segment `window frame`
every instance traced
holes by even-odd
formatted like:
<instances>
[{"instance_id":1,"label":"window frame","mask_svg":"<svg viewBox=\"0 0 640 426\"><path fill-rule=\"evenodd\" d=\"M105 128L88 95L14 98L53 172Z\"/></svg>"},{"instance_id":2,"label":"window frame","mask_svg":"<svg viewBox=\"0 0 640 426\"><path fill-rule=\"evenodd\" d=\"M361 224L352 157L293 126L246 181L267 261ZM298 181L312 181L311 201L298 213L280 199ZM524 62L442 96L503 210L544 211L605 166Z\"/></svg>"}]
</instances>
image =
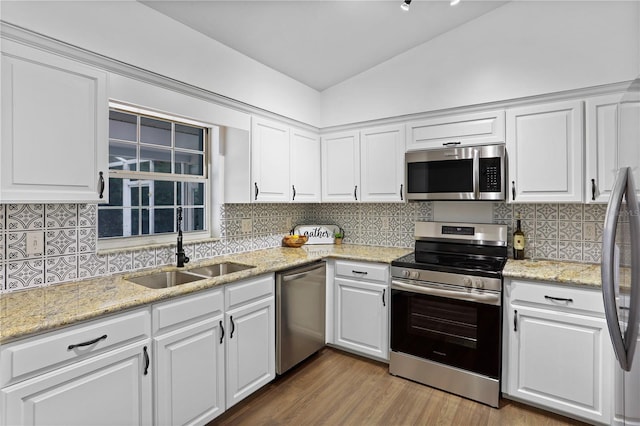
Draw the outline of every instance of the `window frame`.
<instances>
[{"instance_id":1,"label":"window frame","mask_svg":"<svg viewBox=\"0 0 640 426\"><path fill-rule=\"evenodd\" d=\"M142 181L149 180L161 180L177 182L199 182L204 184L204 225L206 229L201 231L183 231L183 239L185 243L201 240L216 240L216 233L215 220L213 216L215 196L213 189L216 185L211 181L214 175L213 166L216 162L213 157L214 147L219 137L219 126L188 118L112 101L109 101L108 112L116 111L148 118L169 121L174 123L203 128L205 130L203 152L203 176L187 175L181 174L139 171L113 170L109 169L107 179L113 177ZM133 248L137 247L148 248L154 246L160 246L175 245L177 232L170 233L130 236L99 238L99 222L96 217L97 250L102 251ZM172 144L171 150L173 153L181 151ZM141 144L138 135L136 142L137 149Z\"/></svg>"}]
</instances>

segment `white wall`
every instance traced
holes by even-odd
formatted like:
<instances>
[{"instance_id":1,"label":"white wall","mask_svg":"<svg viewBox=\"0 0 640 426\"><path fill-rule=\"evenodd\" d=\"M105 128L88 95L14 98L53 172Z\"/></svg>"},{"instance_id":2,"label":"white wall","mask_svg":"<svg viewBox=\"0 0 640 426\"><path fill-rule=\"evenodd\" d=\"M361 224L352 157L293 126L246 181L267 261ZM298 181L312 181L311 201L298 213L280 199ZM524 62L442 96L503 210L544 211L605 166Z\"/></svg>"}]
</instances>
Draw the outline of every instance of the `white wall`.
<instances>
[{"instance_id":1,"label":"white wall","mask_svg":"<svg viewBox=\"0 0 640 426\"><path fill-rule=\"evenodd\" d=\"M636 1L514 1L331 88L322 92L322 127L502 100L631 80L640 76L640 3Z\"/></svg>"},{"instance_id":2,"label":"white wall","mask_svg":"<svg viewBox=\"0 0 640 426\"><path fill-rule=\"evenodd\" d=\"M5 21L71 44L157 73L305 123L318 126L319 122L320 93L217 42L135 1L10 1L2 0L1 19Z\"/></svg>"}]
</instances>

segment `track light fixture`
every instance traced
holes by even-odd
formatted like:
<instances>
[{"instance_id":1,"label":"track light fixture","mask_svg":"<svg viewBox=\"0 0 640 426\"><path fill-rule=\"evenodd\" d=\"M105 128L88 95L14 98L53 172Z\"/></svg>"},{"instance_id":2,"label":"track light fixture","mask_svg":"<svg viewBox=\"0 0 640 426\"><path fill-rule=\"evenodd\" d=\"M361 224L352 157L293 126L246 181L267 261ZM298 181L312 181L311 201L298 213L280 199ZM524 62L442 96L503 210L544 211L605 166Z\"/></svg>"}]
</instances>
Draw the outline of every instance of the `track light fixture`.
<instances>
[{"instance_id":1,"label":"track light fixture","mask_svg":"<svg viewBox=\"0 0 640 426\"><path fill-rule=\"evenodd\" d=\"M412 0L404 0L401 6L401 9L404 11L408 11L409 9L410 4Z\"/></svg>"}]
</instances>

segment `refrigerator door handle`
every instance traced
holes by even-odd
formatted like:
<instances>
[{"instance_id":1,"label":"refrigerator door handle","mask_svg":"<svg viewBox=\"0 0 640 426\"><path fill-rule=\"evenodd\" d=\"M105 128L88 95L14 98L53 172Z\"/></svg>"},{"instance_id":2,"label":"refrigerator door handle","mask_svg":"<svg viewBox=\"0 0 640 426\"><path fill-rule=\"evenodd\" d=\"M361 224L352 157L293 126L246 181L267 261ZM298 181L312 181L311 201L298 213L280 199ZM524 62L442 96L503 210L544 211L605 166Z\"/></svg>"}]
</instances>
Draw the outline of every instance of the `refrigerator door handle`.
<instances>
[{"instance_id":1,"label":"refrigerator door handle","mask_svg":"<svg viewBox=\"0 0 640 426\"><path fill-rule=\"evenodd\" d=\"M638 202L637 194L632 169L628 167L627 178L626 195L629 215L631 242L631 283L630 298L628 318L628 324L625 337L628 372L632 368L640 327L640 240L640 206Z\"/></svg>"},{"instance_id":2,"label":"refrigerator door handle","mask_svg":"<svg viewBox=\"0 0 640 426\"><path fill-rule=\"evenodd\" d=\"M607 209L603 233L601 273L605 314L610 335L616 356L622 369L626 371L630 371L638 336L638 320L640 295L638 285L640 285L640 272L638 266L640 227L640 216L638 212L638 204L633 177L630 168L620 168ZM629 213L629 217L631 237L631 254L632 258L630 307L625 336L622 335L616 304L615 280L614 275L618 266L615 262L615 246L616 228L623 197L626 196Z\"/></svg>"},{"instance_id":3,"label":"refrigerator door handle","mask_svg":"<svg viewBox=\"0 0 640 426\"><path fill-rule=\"evenodd\" d=\"M602 286L605 315L610 336L615 354L622 369L626 371L629 371L626 349L619 323L618 315L616 307L616 297L614 285L614 272L617 265L614 265L616 228L625 189L627 182L628 168L620 168L611 194L609 203L607 207L603 231L602 250L601 273Z\"/></svg>"}]
</instances>

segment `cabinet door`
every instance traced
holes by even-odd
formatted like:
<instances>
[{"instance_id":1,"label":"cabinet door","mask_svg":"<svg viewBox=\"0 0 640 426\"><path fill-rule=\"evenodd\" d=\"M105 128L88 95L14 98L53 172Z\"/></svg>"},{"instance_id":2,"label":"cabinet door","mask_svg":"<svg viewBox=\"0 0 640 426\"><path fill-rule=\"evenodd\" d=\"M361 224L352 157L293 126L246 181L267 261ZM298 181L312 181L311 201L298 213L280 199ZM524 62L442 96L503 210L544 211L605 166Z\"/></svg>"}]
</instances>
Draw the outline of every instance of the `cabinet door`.
<instances>
[{"instance_id":1,"label":"cabinet door","mask_svg":"<svg viewBox=\"0 0 640 426\"><path fill-rule=\"evenodd\" d=\"M154 340L156 392L155 393L156 425L187 425L204 424L216 417L224 412L225 384L224 342L222 328L224 317L221 315L162 335Z\"/></svg>"},{"instance_id":2,"label":"cabinet door","mask_svg":"<svg viewBox=\"0 0 640 426\"><path fill-rule=\"evenodd\" d=\"M581 202L583 195L582 185L583 167L583 109L581 101L569 101L515 108L507 110L506 141L509 168L509 202Z\"/></svg>"},{"instance_id":3,"label":"cabinet door","mask_svg":"<svg viewBox=\"0 0 640 426\"><path fill-rule=\"evenodd\" d=\"M361 176L362 193L360 198L365 202L404 202L404 137L405 131L403 125L397 125L367 129L360 132Z\"/></svg>"},{"instance_id":4,"label":"cabinet door","mask_svg":"<svg viewBox=\"0 0 640 426\"><path fill-rule=\"evenodd\" d=\"M438 117L407 123L406 151L441 148L449 146L464 146L497 143L503 143L505 139L505 110L495 110L476 113L452 115L442 117Z\"/></svg>"},{"instance_id":5,"label":"cabinet door","mask_svg":"<svg viewBox=\"0 0 640 426\"><path fill-rule=\"evenodd\" d=\"M257 118L252 120L252 166L253 188L253 200L257 202L288 202L290 198L289 173L290 154L289 149L289 128L281 124Z\"/></svg>"},{"instance_id":6,"label":"cabinet door","mask_svg":"<svg viewBox=\"0 0 640 426\"><path fill-rule=\"evenodd\" d=\"M347 132L343 133L326 135L321 138L322 156L322 202L352 202L359 201L361 197L360 184L360 155L359 132Z\"/></svg>"},{"instance_id":7,"label":"cabinet door","mask_svg":"<svg viewBox=\"0 0 640 426\"><path fill-rule=\"evenodd\" d=\"M290 162L292 201L301 203L310 202L321 202L321 160L320 139L316 134L295 129L291 129Z\"/></svg>"},{"instance_id":8,"label":"cabinet door","mask_svg":"<svg viewBox=\"0 0 640 426\"><path fill-rule=\"evenodd\" d=\"M624 166L628 166L632 168L636 182L640 181L640 119L640 95L631 93L593 97L586 101L586 175L585 198L586 202L604 203L608 202L618 169Z\"/></svg>"},{"instance_id":9,"label":"cabinet door","mask_svg":"<svg viewBox=\"0 0 640 426\"><path fill-rule=\"evenodd\" d=\"M389 297L387 285L377 284L340 278L334 278L334 310L334 339L335 345L366 355L388 360L389 350L388 318L389 312Z\"/></svg>"},{"instance_id":10,"label":"cabinet door","mask_svg":"<svg viewBox=\"0 0 640 426\"><path fill-rule=\"evenodd\" d=\"M269 297L260 301L230 311L225 314L226 322L225 331L227 335L226 339L227 379L227 394L226 401L228 409L275 378L275 324L274 297Z\"/></svg>"},{"instance_id":11,"label":"cabinet door","mask_svg":"<svg viewBox=\"0 0 640 426\"><path fill-rule=\"evenodd\" d=\"M107 202L108 140L108 117L107 76L105 72L65 58L2 39L2 141L0 145L1 170L0 175L0 201L5 202Z\"/></svg>"},{"instance_id":12,"label":"cabinet door","mask_svg":"<svg viewBox=\"0 0 640 426\"><path fill-rule=\"evenodd\" d=\"M611 418L612 400L613 356L611 352L605 319L543 309L539 309L512 304L508 315L509 339L509 355L508 394L519 399L590 420L608 424Z\"/></svg>"},{"instance_id":13,"label":"cabinet door","mask_svg":"<svg viewBox=\"0 0 640 426\"><path fill-rule=\"evenodd\" d=\"M86 360L1 389L4 410L1 421L3 425L58 425L62 426L115 425L152 425L152 382L150 372L147 368L150 340L145 343L139 343L101 354Z\"/></svg>"}]
</instances>

